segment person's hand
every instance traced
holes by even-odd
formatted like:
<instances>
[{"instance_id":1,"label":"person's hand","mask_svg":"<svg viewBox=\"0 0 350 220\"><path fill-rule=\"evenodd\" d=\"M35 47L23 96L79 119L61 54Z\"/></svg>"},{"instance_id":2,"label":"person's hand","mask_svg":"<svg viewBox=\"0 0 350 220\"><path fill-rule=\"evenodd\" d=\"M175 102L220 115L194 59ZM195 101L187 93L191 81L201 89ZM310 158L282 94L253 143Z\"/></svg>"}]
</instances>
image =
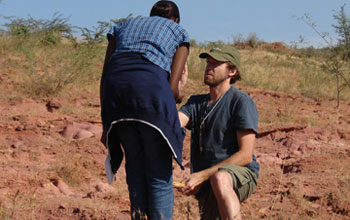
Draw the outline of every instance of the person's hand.
<instances>
[{"instance_id":1,"label":"person's hand","mask_svg":"<svg viewBox=\"0 0 350 220\"><path fill-rule=\"evenodd\" d=\"M179 79L178 87L179 91L183 91L184 88L186 84L188 76L188 67L187 62L186 62L183 70L181 74L180 81Z\"/></svg>"},{"instance_id":2,"label":"person's hand","mask_svg":"<svg viewBox=\"0 0 350 220\"><path fill-rule=\"evenodd\" d=\"M185 181L185 185L186 185L182 190L183 193L187 195L192 195L197 194L200 188L202 183L206 180L202 174L200 173L202 172L197 172L192 174L191 174L189 178L186 180Z\"/></svg>"}]
</instances>

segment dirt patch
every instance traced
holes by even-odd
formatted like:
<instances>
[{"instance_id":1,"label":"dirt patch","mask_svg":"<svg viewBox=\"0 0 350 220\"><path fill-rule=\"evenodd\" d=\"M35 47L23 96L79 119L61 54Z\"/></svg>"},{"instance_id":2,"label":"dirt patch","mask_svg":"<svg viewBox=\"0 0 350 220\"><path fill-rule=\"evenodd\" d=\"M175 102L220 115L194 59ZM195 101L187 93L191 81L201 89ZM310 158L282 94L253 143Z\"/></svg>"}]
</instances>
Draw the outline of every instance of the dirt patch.
<instances>
[{"instance_id":1,"label":"dirt patch","mask_svg":"<svg viewBox=\"0 0 350 220\"><path fill-rule=\"evenodd\" d=\"M118 171L115 182L111 185L107 184L104 168L104 161L107 151L99 141L101 130L98 105L89 105L85 97L75 97L70 100L50 100L36 101L28 99L19 99L6 103L0 103L0 169L0 219L130 219L128 192L125 180L125 172L123 168ZM262 164L257 191L241 205L244 219L350 219L350 172L348 168L350 164L350 122L349 105L343 102L339 110L334 108L335 103L328 101L317 101L302 97L262 90L248 91L257 103L260 117L259 131L255 151L258 161ZM174 219L199 219L198 207L194 198L185 196L175 189ZM183 157L185 172L174 163L174 179L179 182L189 175L189 134L186 135ZM68 103L73 103L75 109L95 116L89 118L85 115L63 113L61 109ZM0 83L7 83L8 79L6 75L1 75ZM286 103L297 107L292 112L286 107Z\"/></svg>"}]
</instances>

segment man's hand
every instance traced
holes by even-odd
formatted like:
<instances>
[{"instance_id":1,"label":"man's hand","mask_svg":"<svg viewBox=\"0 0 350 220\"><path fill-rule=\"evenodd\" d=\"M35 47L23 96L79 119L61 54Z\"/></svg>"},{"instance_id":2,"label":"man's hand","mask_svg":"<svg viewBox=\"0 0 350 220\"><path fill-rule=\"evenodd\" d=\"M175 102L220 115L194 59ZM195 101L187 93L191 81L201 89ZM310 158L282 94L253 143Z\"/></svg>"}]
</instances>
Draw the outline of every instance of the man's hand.
<instances>
[{"instance_id":1,"label":"man's hand","mask_svg":"<svg viewBox=\"0 0 350 220\"><path fill-rule=\"evenodd\" d=\"M186 194L187 195L192 195L197 194L200 188L202 183L208 179L201 173L203 172L195 172L197 173L192 173L188 179L184 181L186 186L183 188L182 192Z\"/></svg>"}]
</instances>

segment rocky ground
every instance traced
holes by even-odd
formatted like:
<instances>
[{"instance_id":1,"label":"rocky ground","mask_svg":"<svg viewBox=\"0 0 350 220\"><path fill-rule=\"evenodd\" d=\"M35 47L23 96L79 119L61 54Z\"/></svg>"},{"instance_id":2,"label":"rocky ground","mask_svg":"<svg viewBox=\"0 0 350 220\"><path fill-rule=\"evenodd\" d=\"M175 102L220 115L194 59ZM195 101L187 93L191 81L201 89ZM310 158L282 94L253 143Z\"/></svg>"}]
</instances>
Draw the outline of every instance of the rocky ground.
<instances>
[{"instance_id":1,"label":"rocky ground","mask_svg":"<svg viewBox=\"0 0 350 220\"><path fill-rule=\"evenodd\" d=\"M19 98L0 103L0 219L130 219L129 202L124 169L120 169L113 184L108 186L104 168L104 162L107 151L99 141L101 130L101 125L99 116L100 108L97 96L78 97L37 100ZM258 107L260 121L255 153L261 165L259 184L254 194L242 204L243 219L350 219L350 103L342 102L339 109L335 108L335 101L313 100L308 98L262 90L247 91L254 99ZM188 197L175 190L174 219L199 219L198 208L193 197ZM185 141L183 158L186 171L181 171L174 162L174 180L181 181L189 172L189 135Z\"/></svg>"}]
</instances>

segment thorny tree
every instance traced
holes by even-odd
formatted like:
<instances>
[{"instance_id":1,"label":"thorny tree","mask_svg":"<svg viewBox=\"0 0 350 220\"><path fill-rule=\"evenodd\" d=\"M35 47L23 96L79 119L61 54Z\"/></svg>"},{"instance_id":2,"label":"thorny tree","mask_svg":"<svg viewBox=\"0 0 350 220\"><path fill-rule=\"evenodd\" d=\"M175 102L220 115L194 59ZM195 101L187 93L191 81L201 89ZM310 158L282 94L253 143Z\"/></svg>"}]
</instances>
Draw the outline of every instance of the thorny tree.
<instances>
[{"instance_id":1,"label":"thorny tree","mask_svg":"<svg viewBox=\"0 0 350 220\"><path fill-rule=\"evenodd\" d=\"M350 88L350 18L346 15L345 10L345 5L343 5L337 13L336 11L333 17L337 24L333 26L339 38L337 44L333 44L329 37L328 33L321 32L316 28L316 24L312 22L311 18L308 14L304 14L300 19L313 29L323 40L327 45L328 49L324 57L323 64L322 66L325 71L335 76L336 80L337 96L337 103L336 107L339 108L340 102L341 92L346 88Z\"/></svg>"}]
</instances>

